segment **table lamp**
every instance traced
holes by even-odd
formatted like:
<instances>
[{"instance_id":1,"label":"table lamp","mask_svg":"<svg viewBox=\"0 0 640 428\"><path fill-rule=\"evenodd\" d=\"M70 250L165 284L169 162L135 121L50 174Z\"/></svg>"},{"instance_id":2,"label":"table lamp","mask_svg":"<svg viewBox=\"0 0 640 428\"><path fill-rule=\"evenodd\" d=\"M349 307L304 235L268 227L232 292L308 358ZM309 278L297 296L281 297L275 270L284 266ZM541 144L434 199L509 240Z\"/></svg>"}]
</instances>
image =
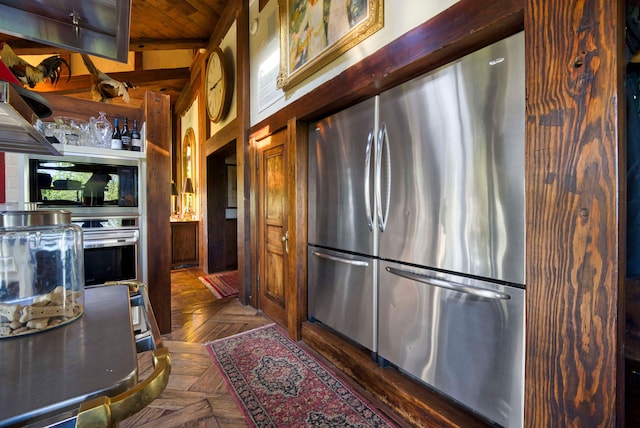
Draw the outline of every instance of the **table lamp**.
<instances>
[{"instance_id":1,"label":"table lamp","mask_svg":"<svg viewBox=\"0 0 640 428\"><path fill-rule=\"evenodd\" d=\"M192 208L192 195L195 193L192 181L190 177L186 177L182 192L186 197L186 209L183 216L186 220L191 220L195 214Z\"/></svg>"}]
</instances>

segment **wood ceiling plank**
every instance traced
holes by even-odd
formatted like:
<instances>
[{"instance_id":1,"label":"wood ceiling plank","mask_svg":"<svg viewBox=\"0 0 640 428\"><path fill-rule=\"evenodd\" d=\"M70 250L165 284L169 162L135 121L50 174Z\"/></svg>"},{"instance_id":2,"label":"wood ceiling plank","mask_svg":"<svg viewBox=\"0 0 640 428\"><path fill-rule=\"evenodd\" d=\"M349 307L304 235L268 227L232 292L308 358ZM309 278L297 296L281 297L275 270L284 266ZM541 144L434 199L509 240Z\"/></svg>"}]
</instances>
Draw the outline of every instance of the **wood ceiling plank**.
<instances>
[{"instance_id":1,"label":"wood ceiling plank","mask_svg":"<svg viewBox=\"0 0 640 428\"><path fill-rule=\"evenodd\" d=\"M195 38L193 39L132 39L130 42L130 51L156 51L165 50L188 49L198 49L206 47L208 39L199 39Z\"/></svg>"}]
</instances>

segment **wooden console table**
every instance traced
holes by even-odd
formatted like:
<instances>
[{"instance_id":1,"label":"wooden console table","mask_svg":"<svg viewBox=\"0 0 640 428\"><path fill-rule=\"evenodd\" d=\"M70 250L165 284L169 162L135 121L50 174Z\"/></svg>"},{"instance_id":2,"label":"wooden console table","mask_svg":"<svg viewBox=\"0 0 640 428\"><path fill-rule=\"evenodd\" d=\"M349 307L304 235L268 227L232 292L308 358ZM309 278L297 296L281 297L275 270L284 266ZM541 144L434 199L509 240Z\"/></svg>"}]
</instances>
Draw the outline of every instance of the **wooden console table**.
<instances>
[{"instance_id":1,"label":"wooden console table","mask_svg":"<svg viewBox=\"0 0 640 428\"><path fill-rule=\"evenodd\" d=\"M172 268L183 265L192 265L197 266L199 263L198 244L199 226L199 221L171 221L171 234L172 256L171 264Z\"/></svg>"}]
</instances>

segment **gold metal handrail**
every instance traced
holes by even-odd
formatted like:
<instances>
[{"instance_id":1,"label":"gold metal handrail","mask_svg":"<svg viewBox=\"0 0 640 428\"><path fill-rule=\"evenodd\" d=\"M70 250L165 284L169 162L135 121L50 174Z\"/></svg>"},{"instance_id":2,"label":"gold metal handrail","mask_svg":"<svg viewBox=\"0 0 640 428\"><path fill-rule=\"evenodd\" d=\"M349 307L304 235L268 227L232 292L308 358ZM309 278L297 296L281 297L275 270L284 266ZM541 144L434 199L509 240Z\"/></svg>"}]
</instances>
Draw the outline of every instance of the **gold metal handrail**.
<instances>
[{"instance_id":1,"label":"gold metal handrail","mask_svg":"<svg viewBox=\"0 0 640 428\"><path fill-rule=\"evenodd\" d=\"M81 405L76 421L76 427L80 428L91 427L112 427L119 422L136 413L148 405L160 395L167 385L171 369L171 357L167 348L155 349L153 356L154 371L148 378L131 389L113 397L102 396L86 402Z\"/></svg>"},{"instance_id":2,"label":"gold metal handrail","mask_svg":"<svg viewBox=\"0 0 640 428\"><path fill-rule=\"evenodd\" d=\"M120 280L118 281L108 281L103 284L103 285L107 286L118 285L126 285L129 287L129 291L133 293L138 292L140 286L145 285L141 282L136 280Z\"/></svg>"}]
</instances>

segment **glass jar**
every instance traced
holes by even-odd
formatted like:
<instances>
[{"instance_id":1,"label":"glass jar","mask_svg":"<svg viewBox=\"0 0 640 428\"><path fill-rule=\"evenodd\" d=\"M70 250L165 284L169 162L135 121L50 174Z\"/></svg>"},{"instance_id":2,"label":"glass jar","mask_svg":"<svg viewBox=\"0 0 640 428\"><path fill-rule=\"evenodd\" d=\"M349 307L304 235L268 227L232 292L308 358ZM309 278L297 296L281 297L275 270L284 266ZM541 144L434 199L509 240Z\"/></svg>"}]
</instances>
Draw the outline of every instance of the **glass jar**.
<instances>
[{"instance_id":1,"label":"glass jar","mask_svg":"<svg viewBox=\"0 0 640 428\"><path fill-rule=\"evenodd\" d=\"M39 211L8 211L0 212L0 338L10 337L43 331L66 324L79 318L84 313L84 266L82 232L82 228L71 223L71 213L67 211Z\"/></svg>"}]
</instances>

